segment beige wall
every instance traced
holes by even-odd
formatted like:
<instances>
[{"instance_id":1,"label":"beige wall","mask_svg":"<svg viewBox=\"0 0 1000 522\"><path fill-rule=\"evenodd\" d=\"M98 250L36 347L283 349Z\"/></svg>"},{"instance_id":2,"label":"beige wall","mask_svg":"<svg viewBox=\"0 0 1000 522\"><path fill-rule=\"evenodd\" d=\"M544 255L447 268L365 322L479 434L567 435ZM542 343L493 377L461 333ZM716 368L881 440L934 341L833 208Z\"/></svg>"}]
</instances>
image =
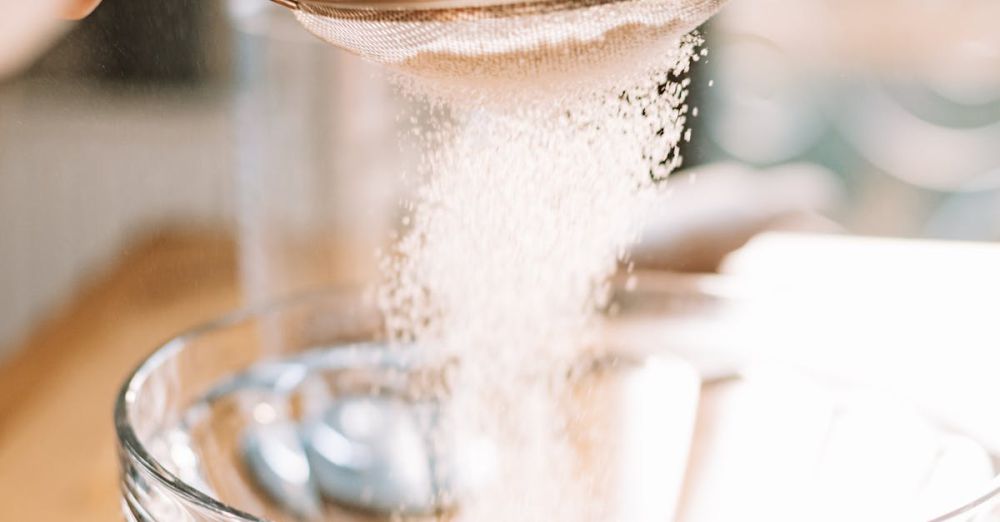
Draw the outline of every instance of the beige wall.
<instances>
[{"instance_id":1,"label":"beige wall","mask_svg":"<svg viewBox=\"0 0 1000 522\"><path fill-rule=\"evenodd\" d=\"M109 90L86 89L77 83L69 87L35 81L0 85L0 357L38 320L63 301L118 254L132 235L166 224L216 225L228 223L232 205L229 130L225 104L208 93L173 94L152 91L125 96Z\"/></svg>"}]
</instances>

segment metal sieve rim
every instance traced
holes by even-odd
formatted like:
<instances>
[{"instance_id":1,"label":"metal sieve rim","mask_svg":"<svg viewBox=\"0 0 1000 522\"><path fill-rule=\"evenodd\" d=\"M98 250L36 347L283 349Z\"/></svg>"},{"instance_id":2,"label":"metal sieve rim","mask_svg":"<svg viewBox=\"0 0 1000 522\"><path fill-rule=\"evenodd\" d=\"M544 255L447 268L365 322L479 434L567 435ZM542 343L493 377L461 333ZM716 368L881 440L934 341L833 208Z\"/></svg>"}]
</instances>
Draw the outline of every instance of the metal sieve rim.
<instances>
[{"instance_id":1,"label":"metal sieve rim","mask_svg":"<svg viewBox=\"0 0 1000 522\"><path fill-rule=\"evenodd\" d=\"M307 5L318 5L329 8L358 9L385 10L418 10L479 8L521 4L527 3L536 4L544 4L553 0L416 0L271 0L277 4L294 10L301 9ZM604 0L597 3L613 3L623 0Z\"/></svg>"}]
</instances>

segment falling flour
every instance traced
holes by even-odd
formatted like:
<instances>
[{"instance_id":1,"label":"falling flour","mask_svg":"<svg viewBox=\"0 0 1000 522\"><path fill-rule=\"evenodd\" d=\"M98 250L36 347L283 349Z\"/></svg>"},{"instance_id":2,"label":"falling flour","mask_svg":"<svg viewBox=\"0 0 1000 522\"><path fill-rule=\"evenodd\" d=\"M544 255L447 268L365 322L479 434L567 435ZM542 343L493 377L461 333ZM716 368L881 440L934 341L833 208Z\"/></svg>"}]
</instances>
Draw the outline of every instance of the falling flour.
<instances>
[{"instance_id":1,"label":"falling flour","mask_svg":"<svg viewBox=\"0 0 1000 522\"><path fill-rule=\"evenodd\" d=\"M432 122L418 131L422 154L418 186L406 209L405 228L393 252L383 257L387 282L379 293L390 336L401 344L421 345L452 364L441 445L457 433L481 435L494 443L493 454L483 456L495 465L492 480L499 486L483 488L462 503L457 519L478 522L615 521L583 469L567 425L571 420L569 376L595 347L592 336L598 312L608 304L608 281L633 245L667 175L681 163L678 147L685 134L687 80L683 79L691 61L697 59L698 37L684 36L649 53L584 76L512 85L499 80L479 84L441 81L455 57L441 58L442 76L404 79L405 87L429 107Z\"/></svg>"}]
</instances>

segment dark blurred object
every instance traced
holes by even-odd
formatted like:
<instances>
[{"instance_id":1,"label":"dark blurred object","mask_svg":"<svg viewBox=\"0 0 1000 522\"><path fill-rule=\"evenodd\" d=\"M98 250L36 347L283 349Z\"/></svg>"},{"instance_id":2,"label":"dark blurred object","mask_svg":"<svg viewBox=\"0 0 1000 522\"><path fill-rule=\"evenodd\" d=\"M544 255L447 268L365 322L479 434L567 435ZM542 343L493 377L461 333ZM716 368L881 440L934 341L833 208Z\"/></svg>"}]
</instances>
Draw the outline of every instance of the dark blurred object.
<instances>
[{"instance_id":1,"label":"dark blurred object","mask_svg":"<svg viewBox=\"0 0 1000 522\"><path fill-rule=\"evenodd\" d=\"M224 70L229 50L229 33L226 29L224 2L197 0L105 0L92 16L83 21L33 68L31 74L38 76L80 76L117 82L168 85L196 84Z\"/></svg>"}]
</instances>

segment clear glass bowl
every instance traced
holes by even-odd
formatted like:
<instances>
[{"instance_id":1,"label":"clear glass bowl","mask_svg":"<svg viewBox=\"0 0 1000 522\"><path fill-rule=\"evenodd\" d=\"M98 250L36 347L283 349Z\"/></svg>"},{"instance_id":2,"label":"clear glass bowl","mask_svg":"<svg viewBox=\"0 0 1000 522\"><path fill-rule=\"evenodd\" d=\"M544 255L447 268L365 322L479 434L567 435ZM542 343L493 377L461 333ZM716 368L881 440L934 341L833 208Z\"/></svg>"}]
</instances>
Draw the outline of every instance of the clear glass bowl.
<instances>
[{"instance_id":1,"label":"clear glass bowl","mask_svg":"<svg viewBox=\"0 0 1000 522\"><path fill-rule=\"evenodd\" d=\"M236 448L212 447L252 422L253 411L241 412L241 404L226 404L210 413L217 418L197 421L198 429L184 429L193 406L233 378L266 361L279 361L319 347L348 345L376 339L380 323L372 305L356 292L306 294L283 303L241 311L188 332L164 344L129 377L118 399L115 416L122 473L123 508L127 519L138 521L189 520L193 521L266 520L281 513L276 507L261 501L263 497L252 491L253 486L243 473ZM266 384L252 382L248 388L266 390Z\"/></svg>"},{"instance_id":2,"label":"clear glass bowl","mask_svg":"<svg viewBox=\"0 0 1000 522\"><path fill-rule=\"evenodd\" d=\"M130 521L387 520L391 518L350 507L351 502L321 502L311 514L294 513L259 481L246 457L246 433L276 420L315 418L338 395L364 393L383 394L404 382L435 380L407 355L380 347L380 318L370 299L354 290L307 294L278 304L241 311L172 339L153 353L125 382L115 410L125 517ZM642 520L669 519L678 504L683 522L722 522L697 506L697 497L710 498L708 505L724 505L693 483L710 476L737 479L759 475L759 480L744 481L737 489L746 498L767 499L769 471L763 467L740 470L735 463L718 462L717 448L736 447L705 431L705 423L725 426L728 420L712 410L745 375L739 372L698 380L693 368L672 355L649 355L634 336L611 333L610 342L635 368L645 368L650 360L665 357L670 369L616 397L609 411L645 411L644 415L607 417L597 421L629 432L625 443L599 447L619 460L632 458L615 481L617 498L644 505L642 495L658 495L655 508L668 514ZM703 293L682 281L680 285L633 292L623 298L617 318L608 323L659 320L678 322L723 320L724 300ZM985 483L981 490L956 492L952 503L939 509L940 515L918 520L986 522L1000 519L1000 494ZM760 419L762 424L798 426L802 415L772 411ZM902 503L898 510L866 520L908 520L913 506ZM662 440L694 431L695 439L688 470L690 439L644 446L642 440ZM820 504L800 497L799 514L812 519ZM874 473L862 465L846 471L860 478ZM643 490L642 484L664 484L664 491ZM701 388L701 410L697 410L697 393L686 393ZM757 441L741 442L752 454ZM794 499L775 497L791 507ZM665 465L661 462L683 462L683 466ZM640 444L642 452L626 451ZM649 415L652 407L664 415ZM645 482L632 479L645 475Z\"/></svg>"}]
</instances>

